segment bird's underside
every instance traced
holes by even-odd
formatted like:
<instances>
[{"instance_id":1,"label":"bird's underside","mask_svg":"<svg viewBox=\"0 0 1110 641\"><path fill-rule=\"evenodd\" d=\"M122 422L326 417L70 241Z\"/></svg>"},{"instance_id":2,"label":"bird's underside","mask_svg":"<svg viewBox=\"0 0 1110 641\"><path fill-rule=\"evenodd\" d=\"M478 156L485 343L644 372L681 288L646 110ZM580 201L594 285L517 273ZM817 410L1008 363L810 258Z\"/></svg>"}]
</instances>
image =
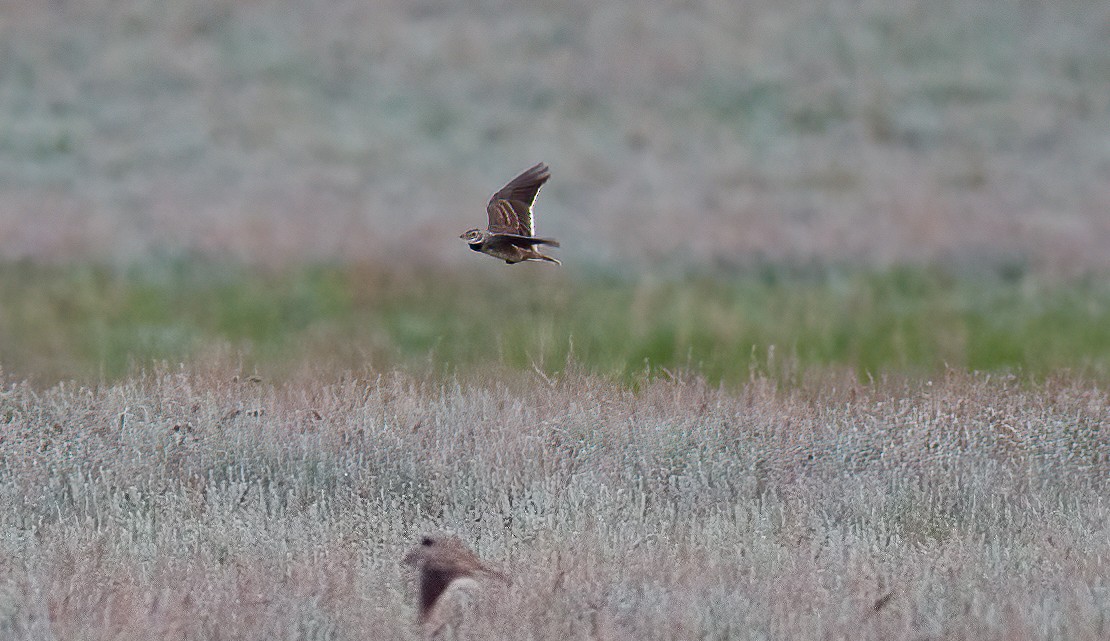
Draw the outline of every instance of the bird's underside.
<instances>
[{"instance_id":1,"label":"bird's underside","mask_svg":"<svg viewBox=\"0 0 1110 641\"><path fill-rule=\"evenodd\" d=\"M495 235L488 240L480 244L470 244L471 249L503 260L509 264L513 264L530 260L538 260L561 264L556 258L543 254L532 247L537 244L547 244L558 247L558 243L547 239L527 239L532 242L525 243L519 240L511 238L506 238Z\"/></svg>"}]
</instances>

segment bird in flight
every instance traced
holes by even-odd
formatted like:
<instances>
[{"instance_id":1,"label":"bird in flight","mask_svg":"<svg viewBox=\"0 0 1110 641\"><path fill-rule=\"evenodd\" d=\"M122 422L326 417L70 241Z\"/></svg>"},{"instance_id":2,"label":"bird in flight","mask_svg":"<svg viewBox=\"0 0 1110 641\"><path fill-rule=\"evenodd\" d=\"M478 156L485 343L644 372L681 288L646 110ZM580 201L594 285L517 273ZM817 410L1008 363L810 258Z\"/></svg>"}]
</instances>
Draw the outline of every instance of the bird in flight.
<instances>
[{"instance_id":1,"label":"bird in flight","mask_svg":"<svg viewBox=\"0 0 1110 641\"><path fill-rule=\"evenodd\" d=\"M402 560L404 564L416 567L420 574L419 584L420 596L420 622L426 624L432 624L433 613L440 598L452 586L466 583L471 587L481 578L496 578L508 584L510 578L503 573L488 567L457 536L444 534L430 534L422 537L420 543L406 554Z\"/></svg>"},{"instance_id":2,"label":"bird in flight","mask_svg":"<svg viewBox=\"0 0 1110 641\"><path fill-rule=\"evenodd\" d=\"M548 166L541 162L520 174L492 196L487 206L488 222L487 230L471 229L459 236L469 244L470 249L501 259L510 264L533 260L539 260L561 265L560 261L537 250L536 245L548 245L559 248L559 244L555 239L539 238L534 235L534 219L532 207L540 188L551 177Z\"/></svg>"}]
</instances>

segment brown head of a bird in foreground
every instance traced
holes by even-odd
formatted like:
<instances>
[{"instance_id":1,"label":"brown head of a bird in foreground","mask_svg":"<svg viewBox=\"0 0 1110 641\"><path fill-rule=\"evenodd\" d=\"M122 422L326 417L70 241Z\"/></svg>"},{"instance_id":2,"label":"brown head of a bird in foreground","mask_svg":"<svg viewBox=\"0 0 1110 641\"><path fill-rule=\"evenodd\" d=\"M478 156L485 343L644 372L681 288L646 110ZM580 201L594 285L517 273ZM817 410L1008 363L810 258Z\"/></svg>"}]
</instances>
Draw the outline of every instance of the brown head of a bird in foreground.
<instances>
[{"instance_id":1,"label":"brown head of a bird in foreground","mask_svg":"<svg viewBox=\"0 0 1110 641\"><path fill-rule=\"evenodd\" d=\"M487 577L492 577L504 582L509 582L508 576L485 565L457 536L444 534L431 534L423 536L420 543L406 554L401 561L405 564L416 567L419 571L420 609L420 622L427 623L438 601L443 594L454 582L466 579L472 580Z\"/></svg>"}]
</instances>

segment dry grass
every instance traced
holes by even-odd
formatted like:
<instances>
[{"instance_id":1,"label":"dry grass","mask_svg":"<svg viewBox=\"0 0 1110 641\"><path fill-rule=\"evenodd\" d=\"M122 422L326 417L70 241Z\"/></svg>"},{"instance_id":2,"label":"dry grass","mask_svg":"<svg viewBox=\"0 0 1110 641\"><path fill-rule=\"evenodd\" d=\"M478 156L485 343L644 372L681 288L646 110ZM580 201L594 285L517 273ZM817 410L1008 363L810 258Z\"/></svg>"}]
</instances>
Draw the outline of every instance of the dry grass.
<instances>
[{"instance_id":1,"label":"dry grass","mask_svg":"<svg viewBox=\"0 0 1110 641\"><path fill-rule=\"evenodd\" d=\"M1032 390L1016 380L954 374L937 381L855 384L853 376L818 371L785 389L757 376L733 392L688 379L645 381L638 393L583 374L443 382L390 373L324 379L320 374L278 387L241 378L231 369L215 367L162 373L94 389L62 385L43 391L9 382L0 393L0 568L0 634L9 639L416 639L414 593L398 561L423 531L448 528L515 577L502 596L456 630L462 639L1099 639L1110 633L1108 474L1110 470L1110 402L1105 391L1076 380L1054 379Z\"/></svg>"}]
</instances>

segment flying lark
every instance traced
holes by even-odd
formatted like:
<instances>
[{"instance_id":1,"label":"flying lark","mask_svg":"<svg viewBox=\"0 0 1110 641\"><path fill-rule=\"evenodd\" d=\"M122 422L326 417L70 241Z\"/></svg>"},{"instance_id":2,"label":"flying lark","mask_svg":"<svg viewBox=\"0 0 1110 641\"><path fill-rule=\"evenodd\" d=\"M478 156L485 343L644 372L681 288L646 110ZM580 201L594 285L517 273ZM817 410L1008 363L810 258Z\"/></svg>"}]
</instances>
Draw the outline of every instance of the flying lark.
<instances>
[{"instance_id":1,"label":"flying lark","mask_svg":"<svg viewBox=\"0 0 1110 641\"><path fill-rule=\"evenodd\" d=\"M419 619L422 624L432 624L437 603L447 590L453 586L460 588L466 585L473 587L482 577L492 577L508 583L510 579L504 574L488 567L456 536L440 534L424 536L418 545L404 556L402 562L419 569L420 610ZM446 622L442 622L436 627L441 627Z\"/></svg>"},{"instance_id":2,"label":"flying lark","mask_svg":"<svg viewBox=\"0 0 1110 641\"><path fill-rule=\"evenodd\" d=\"M541 187L551 177L547 164L539 163L519 175L491 197L487 206L488 222L487 231L476 228L470 230L459 236L469 244L470 249L501 259L510 264L531 260L540 260L560 264L558 260L536 250L535 245L548 245L559 248L559 243L555 239L538 238L534 234L533 204Z\"/></svg>"}]
</instances>

